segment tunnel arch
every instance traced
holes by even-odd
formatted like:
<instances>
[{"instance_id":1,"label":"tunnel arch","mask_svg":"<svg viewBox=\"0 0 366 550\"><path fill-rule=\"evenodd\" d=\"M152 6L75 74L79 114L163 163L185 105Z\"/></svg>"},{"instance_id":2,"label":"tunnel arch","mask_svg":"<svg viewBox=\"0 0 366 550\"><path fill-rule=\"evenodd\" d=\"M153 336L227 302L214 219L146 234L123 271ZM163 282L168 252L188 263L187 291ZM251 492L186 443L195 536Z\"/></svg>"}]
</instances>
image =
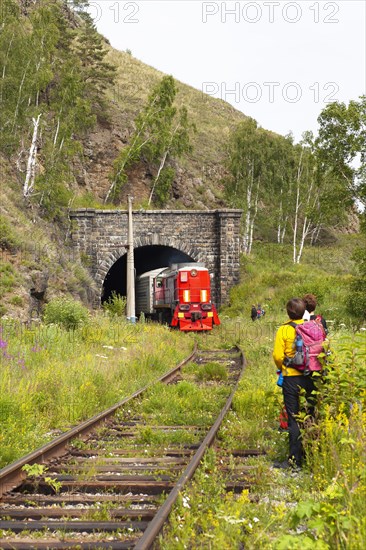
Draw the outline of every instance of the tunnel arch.
<instances>
[{"instance_id":1,"label":"tunnel arch","mask_svg":"<svg viewBox=\"0 0 366 550\"><path fill-rule=\"evenodd\" d=\"M213 276L212 283L212 299L217 307L229 299L229 291L232 286L238 283L240 274L240 221L243 211L231 209L211 210L148 210L140 209L133 211L134 231L134 244L135 248L157 245L171 247L183 252L195 261L203 262ZM126 245L128 238L128 210L101 210L89 208L70 210L69 217L71 221L70 242L73 251L88 262L88 269L93 280L92 293L93 307L100 307L103 285L107 275L113 264L126 254Z\"/></svg>"},{"instance_id":2,"label":"tunnel arch","mask_svg":"<svg viewBox=\"0 0 366 550\"><path fill-rule=\"evenodd\" d=\"M166 267L174 263L195 262L199 260L192 250L190 255L172 246L160 245L144 245L134 248L134 261L136 277L141 274L160 267ZM123 254L112 263L105 275L101 290L101 303L107 302L113 291L120 295L125 296L127 279L126 271L127 263L127 254L125 249Z\"/></svg>"}]
</instances>

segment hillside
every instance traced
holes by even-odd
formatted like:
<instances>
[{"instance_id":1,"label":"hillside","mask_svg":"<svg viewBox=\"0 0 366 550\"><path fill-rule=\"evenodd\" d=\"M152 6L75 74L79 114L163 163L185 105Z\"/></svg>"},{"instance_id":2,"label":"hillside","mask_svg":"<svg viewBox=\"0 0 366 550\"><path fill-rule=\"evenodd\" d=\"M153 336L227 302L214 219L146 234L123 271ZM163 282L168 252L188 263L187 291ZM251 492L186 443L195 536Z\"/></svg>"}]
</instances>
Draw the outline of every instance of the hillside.
<instances>
[{"instance_id":1,"label":"hillside","mask_svg":"<svg viewBox=\"0 0 366 550\"><path fill-rule=\"evenodd\" d=\"M110 208L125 208L127 194L133 194L135 208L146 208L150 191L157 169L144 153L126 169L127 180L110 203L105 203L116 159L129 145L136 126L136 118L143 110L153 89L165 77L162 73L136 59L128 52L117 52L99 34L86 14L73 12L63 0L46 0L31 3L18 0L3 0L4 9L0 14L0 21L3 31L0 37L1 90L0 189L0 274L0 314L25 320L39 316L45 302L57 295L69 294L89 304L93 286L88 267L67 248L70 228L68 209L77 207ZM245 146L239 144L239 154L248 152L252 157L246 166L258 164L256 203L245 205L247 193L243 185L251 178L250 173L239 177L242 188L237 192L238 182L232 181L235 188L230 205L250 210L253 215L247 229L254 239L275 240L277 217L279 211L290 228L293 203L274 204L287 184L288 197L293 187L293 175L299 155L292 143L275 134L256 127L256 123L222 100L213 98L183 83L176 82L175 107L186 106L189 121L197 128L191 139L192 150L177 161L173 156L169 161L176 169L172 187L164 204L167 209L208 209L226 207L222 180L226 175L226 146L238 127L237 140L246 137ZM334 183L328 178L328 191L317 201L326 203L328 227L336 220L339 230L343 220L328 206L334 204ZM284 155L285 164L268 162L267 154ZM338 203L343 201L342 189L338 194ZM320 223L314 227L320 235ZM290 229L285 239L290 242ZM355 215L352 222L357 231ZM312 160L309 155L309 172Z\"/></svg>"},{"instance_id":2,"label":"hillside","mask_svg":"<svg viewBox=\"0 0 366 550\"><path fill-rule=\"evenodd\" d=\"M187 107L190 120L196 125L197 131L192 138L193 151L176 164L177 175L174 181L173 193L167 205L168 208L213 208L224 205L221 187L221 181L224 174L223 163L225 156L224 148L231 129L246 116L224 101L209 96L187 85L176 82L178 90L176 101L177 106L183 105ZM115 85L107 91L109 120L102 123L98 122L96 128L89 133L84 143L84 160L75 175L79 186L75 194L90 193L103 202L110 184L109 180L117 154L128 142L134 127L134 120L146 102L150 92L164 75L160 72L136 59L130 54L109 48L107 60L118 68ZM148 198L152 177L151 170L147 164L141 163L130 172L128 184L123 188L119 202L125 203L127 194L132 192L138 205ZM88 204L81 200L77 198L77 204Z\"/></svg>"},{"instance_id":3,"label":"hillside","mask_svg":"<svg viewBox=\"0 0 366 550\"><path fill-rule=\"evenodd\" d=\"M70 294L88 303L93 284L85 266L73 256L67 245L69 226L67 211L69 207L84 206L103 207L115 158L128 141L134 126L134 121L152 89L163 75L127 53L113 50L88 22L84 22L61 2L52 0L30 5L12 0L5 0L1 21L5 30L1 37L0 59L4 76L1 84L2 132L0 146L0 251L0 314L25 320L39 315L44 303L57 294ZM225 140L232 125L243 119L243 115L224 102L208 97L188 86L178 83L177 104L185 103L191 118L197 126L192 154L177 165L172 197L167 206L173 208L214 208L223 205L220 183ZM125 208L126 193L133 192L136 207L148 198L152 175L148 164L141 163L130 171L128 182L111 207ZM36 116L40 115L40 135L36 136L36 187L31 199L23 197L32 139L32 130ZM84 78L87 88L72 67L80 60L79 72L98 69L98 61L104 72L106 64L117 69L114 83L113 72L107 70L99 79L86 72ZM57 140L63 150L63 157L54 155ZM48 42L48 54L42 58L39 50ZM90 50L82 49L83 39Z\"/></svg>"}]
</instances>

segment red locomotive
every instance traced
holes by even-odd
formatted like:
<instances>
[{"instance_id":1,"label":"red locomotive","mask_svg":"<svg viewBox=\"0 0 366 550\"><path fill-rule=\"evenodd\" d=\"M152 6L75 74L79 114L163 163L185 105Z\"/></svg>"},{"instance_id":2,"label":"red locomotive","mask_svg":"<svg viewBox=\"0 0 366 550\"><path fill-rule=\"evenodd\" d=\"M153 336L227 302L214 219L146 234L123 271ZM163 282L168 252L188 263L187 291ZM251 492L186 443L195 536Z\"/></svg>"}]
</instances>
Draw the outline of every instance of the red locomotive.
<instances>
[{"instance_id":1,"label":"red locomotive","mask_svg":"<svg viewBox=\"0 0 366 550\"><path fill-rule=\"evenodd\" d=\"M170 267L156 269L139 276L136 282L136 311L138 315L142 312L146 315L168 323L173 327L177 327L182 331L200 331L211 330L214 324L219 326L220 322L215 306L211 303L210 278L208 270L201 263L190 263L186 264L174 264Z\"/></svg>"}]
</instances>

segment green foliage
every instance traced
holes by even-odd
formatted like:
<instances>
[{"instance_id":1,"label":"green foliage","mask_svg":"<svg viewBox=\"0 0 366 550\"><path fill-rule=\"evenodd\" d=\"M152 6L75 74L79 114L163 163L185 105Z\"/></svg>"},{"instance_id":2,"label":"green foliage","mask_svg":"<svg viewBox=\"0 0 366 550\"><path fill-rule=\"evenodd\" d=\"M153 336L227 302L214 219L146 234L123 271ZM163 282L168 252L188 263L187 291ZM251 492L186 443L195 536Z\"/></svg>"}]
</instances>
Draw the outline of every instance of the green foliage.
<instances>
[{"instance_id":1,"label":"green foliage","mask_svg":"<svg viewBox=\"0 0 366 550\"><path fill-rule=\"evenodd\" d=\"M178 158L191 151L190 134L195 131L195 126L189 122L187 110L183 105L179 110L173 105L177 91L173 76L165 76L153 89L149 96L146 104L135 120L135 131L128 146L122 149L115 163L114 171L111 180L111 185L105 201L116 197L121 187L127 180L127 170L139 161L143 157L154 167L156 171L149 199L149 204L155 194L159 204L164 204L168 198L175 173L172 167L165 167L169 159Z\"/></svg>"},{"instance_id":2,"label":"green foliage","mask_svg":"<svg viewBox=\"0 0 366 550\"><path fill-rule=\"evenodd\" d=\"M321 160L336 180L342 179L352 190L353 194L366 206L366 185L365 174L366 158L364 145L366 138L366 96L361 96L358 101L350 101L348 107L345 103L332 102L322 111L318 119L319 125L319 135L317 142ZM353 162L360 154L360 164L358 168Z\"/></svg>"},{"instance_id":3,"label":"green foliage","mask_svg":"<svg viewBox=\"0 0 366 550\"><path fill-rule=\"evenodd\" d=\"M0 38L0 60L4 70L0 85L1 110L0 121L3 131L0 140L0 151L7 155L16 154L21 172L26 173L35 120L39 119L34 179L29 197L41 206L46 216L52 218L59 216L63 208L69 203L71 195L67 188L70 182L70 162L83 152L80 137L95 124L95 111L100 117L106 112L103 100L107 82L113 83L114 70L104 59L106 52L102 45L102 39L97 33L89 18L84 19L83 25L70 25L70 19L74 18L68 7L58 0L47 0L33 4L25 16L13 0L4 0L0 16L2 32Z\"/></svg>"},{"instance_id":4,"label":"green foliage","mask_svg":"<svg viewBox=\"0 0 366 550\"><path fill-rule=\"evenodd\" d=\"M350 293L348 297L348 302L347 304L349 313L357 318L360 322L364 322L366 319L366 277L355 277L350 286Z\"/></svg>"},{"instance_id":5,"label":"green foliage","mask_svg":"<svg viewBox=\"0 0 366 550\"><path fill-rule=\"evenodd\" d=\"M103 303L103 308L109 315L113 316L124 317L126 313L127 298L118 294L113 290L112 293L108 300Z\"/></svg>"},{"instance_id":6,"label":"green foliage","mask_svg":"<svg viewBox=\"0 0 366 550\"><path fill-rule=\"evenodd\" d=\"M364 424L365 418L364 411L366 405L364 383L366 372L366 333L360 333L353 336L342 337L337 343L335 352L327 368L326 377L318 379L317 390L317 417L304 431L303 436L308 465L311 470L320 493L319 497L299 504L292 516L292 523L294 527L306 523L306 535L312 538L326 540L330 547L341 548L361 548L362 534L365 528L361 513L366 495L365 460L364 451L365 441Z\"/></svg>"},{"instance_id":7,"label":"green foliage","mask_svg":"<svg viewBox=\"0 0 366 550\"><path fill-rule=\"evenodd\" d=\"M47 476L46 478L45 476L45 483L47 484L54 490L55 494L58 494L60 491L62 487L62 482L58 481L55 479Z\"/></svg>"},{"instance_id":8,"label":"green foliage","mask_svg":"<svg viewBox=\"0 0 366 550\"><path fill-rule=\"evenodd\" d=\"M241 275L241 283L232 289L230 295L230 307L224 307L223 312L231 316L249 317L252 303L260 303L266 311L266 317L260 321L260 326L267 322L280 323L286 317L285 304L291 297L302 296L307 293L312 293L316 295L318 300L317 312L321 313L335 327L343 323L350 326L357 324L357 318L347 310L347 302L350 284L352 280L348 272L352 269L352 254L357 241L351 236L342 236L334 247L305 247L303 254L303 265L294 264L291 260L290 245L283 245L259 243L254 244L252 255L243 257Z\"/></svg>"},{"instance_id":9,"label":"green foliage","mask_svg":"<svg viewBox=\"0 0 366 550\"><path fill-rule=\"evenodd\" d=\"M248 255L251 251L253 236L257 233L271 241L275 240L279 243L291 242L293 246L293 263L300 263L304 241L313 243L319 239L320 230L325 227L332 227L345 220L347 211L353 203L348 184L341 175L336 176L325 162L321 143L315 140L311 132L305 132L300 144L294 145L292 136L277 136L259 127L254 119L248 118L233 129L229 137L226 163L229 173L225 181L225 191L227 200L234 206L244 209L243 224L243 249Z\"/></svg>"},{"instance_id":10,"label":"green foliage","mask_svg":"<svg viewBox=\"0 0 366 550\"><path fill-rule=\"evenodd\" d=\"M22 468L22 470L26 472L29 477L37 477L42 476L47 469L45 465L36 463L32 464L25 464Z\"/></svg>"},{"instance_id":11,"label":"green foliage","mask_svg":"<svg viewBox=\"0 0 366 550\"><path fill-rule=\"evenodd\" d=\"M175 170L171 167L166 167L160 172L159 179L159 184L155 188L154 192L156 200L156 204L160 206L164 206L169 198L171 190L175 175Z\"/></svg>"},{"instance_id":12,"label":"green foliage","mask_svg":"<svg viewBox=\"0 0 366 550\"><path fill-rule=\"evenodd\" d=\"M105 60L107 53L104 45L102 36L98 33L90 15L85 12L82 14L83 24L77 40L77 52L82 60L81 67L81 75L83 80L86 84L85 91L86 97L90 100L93 110L97 112L99 116L105 115L106 108L105 101L105 92L114 83L116 74L116 68Z\"/></svg>"},{"instance_id":13,"label":"green foliage","mask_svg":"<svg viewBox=\"0 0 366 550\"><path fill-rule=\"evenodd\" d=\"M79 302L68 298L61 298L59 299L55 299L46 304L44 314L44 320L46 324L56 324L65 328L68 330L73 330L88 323L89 319L89 310Z\"/></svg>"},{"instance_id":14,"label":"green foliage","mask_svg":"<svg viewBox=\"0 0 366 550\"><path fill-rule=\"evenodd\" d=\"M18 277L15 269L11 263L7 262L0 262L0 298L11 291L16 286L18 281Z\"/></svg>"},{"instance_id":15,"label":"green foliage","mask_svg":"<svg viewBox=\"0 0 366 550\"><path fill-rule=\"evenodd\" d=\"M353 279L350 285L350 291L347 298L347 307L350 314L357 318L360 323L366 320L366 253L364 247L358 247L353 257L355 262L357 274ZM366 233L365 228L364 229L364 233Z\"/></svg>"}]
</instances>

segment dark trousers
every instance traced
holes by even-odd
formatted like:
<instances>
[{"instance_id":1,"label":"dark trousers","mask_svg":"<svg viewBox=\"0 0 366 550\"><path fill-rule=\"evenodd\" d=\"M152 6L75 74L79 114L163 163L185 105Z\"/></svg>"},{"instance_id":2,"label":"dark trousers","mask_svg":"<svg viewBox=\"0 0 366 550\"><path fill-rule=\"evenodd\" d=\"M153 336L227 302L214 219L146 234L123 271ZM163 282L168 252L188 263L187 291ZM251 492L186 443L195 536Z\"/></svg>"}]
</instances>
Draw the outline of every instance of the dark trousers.
<instances>
[{"instance_id":1,"label":"dark trousers","mask_svg":"<svg viewBox=\"0 0 366 550\"><path fill-rule=\"evenodd\" d=\"M282 385L285 406L288 416L289 448L289 458L295 461L296 465L301 466L303 455L303 451L300 431L296 416L300 411L300 392L301 388L304 388L308 405L307 412L313 416L314 410L314 396L310 396L315 388L313 380L310 376L298 375L300 376L285 376Z\"/></svg>"}]
</instances>

